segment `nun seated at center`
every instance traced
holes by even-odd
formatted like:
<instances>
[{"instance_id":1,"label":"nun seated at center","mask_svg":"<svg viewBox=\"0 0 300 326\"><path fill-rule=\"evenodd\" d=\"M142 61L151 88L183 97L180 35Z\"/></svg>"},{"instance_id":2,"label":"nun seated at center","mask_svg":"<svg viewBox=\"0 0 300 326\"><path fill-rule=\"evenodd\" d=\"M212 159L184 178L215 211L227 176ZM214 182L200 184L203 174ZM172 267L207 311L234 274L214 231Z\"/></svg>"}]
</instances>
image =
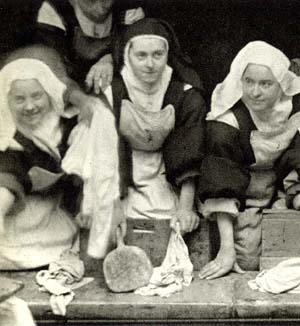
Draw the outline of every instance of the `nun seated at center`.
<instances>
[{"instance_id":1,"label":"nun seated at center","mask_svg":"<svg viewBox=\"0 0 300 326\"><path fill-rule=\"evenodd\" d=\"M0 96L1 100L0 113L0 270L15 270L37 268L59 260L62 254L71 252L78 256L79 249L78 234L79 228L73 216L81 209L86 197L88 202L93 202L91 191L85 187L86 181L92 179L81 177L91 173L83 164L86 157L85 153L71 150L74 145L78 146L78 137L87 141L83 146L89 150L89 143L95 144L90 132L94 123L95 138L102 125L96 126L95 120L84 116L84 106L89 107L99 103L72 86L67 89L68 80L56 52L45 47L34 46L17 50L9 55L0 73ZM72 99L82 97L79 107L67 106L65 102L74 95L73 89L78 94ZM117 144L117 136L112 130L107 138ZM107 115L108 110L99 110L102 115L100 120ZM109 166L117 169L117 161ZM113 125L113 115L109 113ZM82 173L83 168L89 172ZM102 146L101 140L96 142Z\"/></svg>"},{"instance_id":2,"label":"nun seated at center","mask_svg":"<svg viewBox=\"0 0 300 326\"><path fill-rule=\"evenodd\" d=\"M208 153L203 161L198 191L201 212L206 218L216 220L220 235L220 249L215 259L202 268L199 276L204 279L213 279L224 275L233 270L239 272L243 270L257 270L261 251L261 232L262 210L273 206L277 190L285 191L287 208L300 209L299 179L300 155L300 137L299 133L300 121L300 78L289 70L290 61L280 50L262 41L254 41L246 45L237 55L233 61L229 73L223 82L217 85L212 94L211 109L207 116L208 136Z\"/></svg>"},{"instance_id":3,"label":"nun seated at center","mask_svg":"<svg viewBox=\"0 0 300 326\"><path fill-rule=\"evenodd\" d=\"M105 91L108 99L112 99L115 117L121 140L120 153L120 165L122 192L122 206L126 218L137 219L165 219L170 221L170 225L174 230L178 221L182 233L190 232L199 226L199 218L194 207L195 182L198 176L205 149L205 123L206 107L200 92L202 85L197 74L192 68L189 60L182 52L174 32L166 22L152 18L145 18L127 27L117 43L119 48L115 49L116 57L116 64L119 68L120 74L113 79L111 87Z\"/></svg>"}]
</instances>

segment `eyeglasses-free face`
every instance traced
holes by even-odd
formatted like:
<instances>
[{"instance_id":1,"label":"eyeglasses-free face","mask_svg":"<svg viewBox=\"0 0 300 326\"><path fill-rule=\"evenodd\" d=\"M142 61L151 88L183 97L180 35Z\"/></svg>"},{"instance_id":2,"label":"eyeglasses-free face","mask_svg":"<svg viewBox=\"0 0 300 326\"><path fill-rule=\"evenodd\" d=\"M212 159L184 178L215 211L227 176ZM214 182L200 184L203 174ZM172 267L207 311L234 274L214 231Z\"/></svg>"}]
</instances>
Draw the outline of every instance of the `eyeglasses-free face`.
<instances>
[{"instance_id":1,"label":"eyeglasses-free face","mask_svg":"<svg viewBox=\"0 0 300 326\"><path fill-rule=\"evenodd\" d=\"M142 82L149 84L154 84L160 79L165 68L167 63L168 57L168 53L166 45L164 41L159 39L153 38L148 38L142 39L133 40L129 50L129 62L136 77Z\"/></svg>"},{"instance_id":2,"label":"eyeglasses-free face","mask_svg":"<svg viewBox=\"0 0 300 326\"><path fill-rule=\"evenodd\" d=\"M24 80L16 80L12 82L10 90L8 94L8 105L14 119L17 124L25 127L33 129L37 127L42 121L45 116L51 109L51 105L50 100L48 95L44 89L39 82L35 79L28 79Z\"/></svg>"}]
</instances>

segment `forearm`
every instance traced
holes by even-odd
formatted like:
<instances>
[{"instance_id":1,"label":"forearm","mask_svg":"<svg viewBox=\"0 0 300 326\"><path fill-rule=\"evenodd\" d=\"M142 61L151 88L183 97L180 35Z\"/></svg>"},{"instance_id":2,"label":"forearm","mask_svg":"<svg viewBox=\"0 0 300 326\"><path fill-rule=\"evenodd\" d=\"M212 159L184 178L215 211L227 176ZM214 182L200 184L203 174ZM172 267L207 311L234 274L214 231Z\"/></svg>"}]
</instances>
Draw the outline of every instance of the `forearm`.
<instances>
[{"instance_id":1,"label":"forearm","mask_svg":"<svg viewBox=\"0 0 300 326\"><path fill-rule=\"evenodd\" d=\"M195 187L195 178L189 178L184 181L183 181L180 192L179 201L179 209L190 210L192 210L194 205Z\"/></svg>"},{"instance_id":2,"label":"forearm","mask_svg":"<svg viewBox=\"0 0 300 326\"><path fill-rule=\"evenodd\" d=\"M15 201L15 197L13 193L11 193L8 189L1 187L0 188L0 216L5 216L11 209Z\"/></svg>"},{"instance_id":3,"label":"forearm","mask_svg":"<svg viewBox=\"0 0 300 326\"><path fill-rule=\"evenodd\" d=\"M83 107L86 102L88 97L81 89L77 88L71 88L69 91L69 95L68 99L69 103L79 108L79 109Z\"/></svg>"}]
</instances>

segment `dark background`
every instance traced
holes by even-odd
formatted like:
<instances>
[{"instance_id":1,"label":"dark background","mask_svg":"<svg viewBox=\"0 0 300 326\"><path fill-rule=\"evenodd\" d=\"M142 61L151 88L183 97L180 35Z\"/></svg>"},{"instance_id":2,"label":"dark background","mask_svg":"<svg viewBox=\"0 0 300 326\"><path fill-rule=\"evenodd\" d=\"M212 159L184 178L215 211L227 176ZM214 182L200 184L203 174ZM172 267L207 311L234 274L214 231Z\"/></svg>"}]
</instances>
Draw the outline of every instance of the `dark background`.
<instances>
[{"instance_id":1,"label":"dark background","mask_svg":"<svg viewBox=\"0 0 300 326\"><path fill-rule=\"evenodd\" d=\"M163 18L173 25L184 50L190 54L197 70L201 76L209 95L213 87L224 78L228 70L230 63L240 48L250 41L260 39L269 42L283 51L291 58L300 56L300 0L143 0L148 15ZM0 55L17 47L24 44L29 40L33 21L40 4L40 0L0 0ZM127 0L119 0L123 5Z\"/></svg>"}]
</instances>

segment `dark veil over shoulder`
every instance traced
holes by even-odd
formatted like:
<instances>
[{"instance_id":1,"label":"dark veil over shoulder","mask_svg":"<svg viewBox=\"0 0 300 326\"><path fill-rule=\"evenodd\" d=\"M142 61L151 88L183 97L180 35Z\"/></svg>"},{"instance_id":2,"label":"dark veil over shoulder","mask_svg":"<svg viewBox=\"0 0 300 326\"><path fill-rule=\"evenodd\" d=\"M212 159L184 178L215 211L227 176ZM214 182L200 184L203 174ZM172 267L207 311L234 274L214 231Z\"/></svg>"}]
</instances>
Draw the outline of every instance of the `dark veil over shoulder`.
<instances>
[{"instance_id":1,"label":"dark veil over shoulder","mask_svg":"<svg viewBox=\"0 0 300 326\"><path fill-rule=\"evenodd\" d=\"M119 72L123 65L125 47L129 40L138 35L157 35L166 39L169 44L169 53L168 64L172 67L176 77L183 82L191 85L203 91L204 90L202 82L199 76L192 66L191 58L184 54L180 46L177 36L171 26L164 20L153 18L144 18L131 25L129 25L123 33L117 37L114 46L114 56L116 67Z\"/></svg>"}]
</instances>

